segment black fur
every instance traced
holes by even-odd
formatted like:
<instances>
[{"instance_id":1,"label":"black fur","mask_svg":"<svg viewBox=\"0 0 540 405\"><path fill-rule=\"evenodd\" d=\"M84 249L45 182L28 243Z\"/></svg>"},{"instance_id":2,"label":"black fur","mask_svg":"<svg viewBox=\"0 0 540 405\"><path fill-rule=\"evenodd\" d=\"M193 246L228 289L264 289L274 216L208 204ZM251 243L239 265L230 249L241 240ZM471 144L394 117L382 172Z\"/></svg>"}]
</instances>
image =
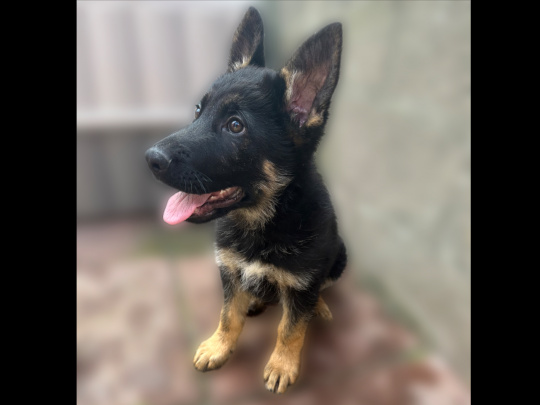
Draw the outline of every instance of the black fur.
<instances>
[{"instance_id":1,"label":"black fur","mask_svg":"<svg viewBox=\"0 0 540 405\"><path fill-rule=\"evenodd\" d=\"M218 208L203 216L192 215L187 221L198 223L216 219L216 246L219 251L233 252L243 259L237 264L219 264L227 304L239 289L245 289L258 299L250 308L251 313L263 312L265 305L281 301L291 312L290 329L300 319L309 319L313 314L319 295L320 287L327 281L334 281L340 276L346 264L345 246L338 234L336 218L328 192L314 164L314 153L323 134L331 98L339 77L342 35L340 23L330 24L307 40L280 72L264 67L262 20L257 11L250 7L234 36L227 72L218 78L201 100L194 121L188 126L160 141L147 152L147 160L156 177L171 187L191 194L202 194L239 186L243 193L241 200L227 207ZM255 262L288 272L304 288L297 288L272 282L270 273L252 283L242 282L242 265ZM231 120L236 120L245 129L236 135L230 128Z\"/></svg>"}]
</instances>

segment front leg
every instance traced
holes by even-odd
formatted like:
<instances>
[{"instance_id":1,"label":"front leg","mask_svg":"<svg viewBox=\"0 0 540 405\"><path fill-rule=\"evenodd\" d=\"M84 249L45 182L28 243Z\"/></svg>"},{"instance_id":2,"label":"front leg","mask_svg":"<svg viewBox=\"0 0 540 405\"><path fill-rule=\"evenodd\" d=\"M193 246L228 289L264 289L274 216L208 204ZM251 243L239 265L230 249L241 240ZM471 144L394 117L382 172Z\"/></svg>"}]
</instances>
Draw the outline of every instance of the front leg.
<instances>
[{"instance_id":1,"label":"front leg","mask_svg":"<svg viewBox=\"0 0 540 405\"><path fill-rule=\"evenodd\" d=\"M228 268L221 266L220 271L224 293L224 303L221 312L219 325L213 335L208 339L200 344L193 361L195 368L201 371L208 371L220 368L227 360L236 347L236 343L244 324L247 311L251 298L248 293L240 289L234 275Z\"/></svg>"},{"instance_id":2,"label":"front leg","mask_svg":"<svg viewBox=\"0 0 540 405\"><path fill-rule=\"evenodd\" d=\"M318 299L318 291L314 294L312 289L301 291L290 289L283 291L281 299L283 307L283 313L282 318L278 327L278 335L275 348L264 370L264 379L266 382L266 388L270 391L280 393L284 393L289 385L293 384L296 380L299 372L300 362L300 356L308 324L314 313Z\"/></svg>"}]
</instances>

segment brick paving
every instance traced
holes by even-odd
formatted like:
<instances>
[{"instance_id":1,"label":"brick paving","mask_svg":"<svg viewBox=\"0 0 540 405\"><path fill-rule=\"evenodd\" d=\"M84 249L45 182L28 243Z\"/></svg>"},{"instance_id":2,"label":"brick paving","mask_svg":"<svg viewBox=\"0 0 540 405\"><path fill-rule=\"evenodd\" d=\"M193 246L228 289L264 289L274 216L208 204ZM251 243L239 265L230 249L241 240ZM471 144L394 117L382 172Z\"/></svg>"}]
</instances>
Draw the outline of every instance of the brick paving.
<instances>
[{"instance_id":1,"label":"brick paving","mask_svg":"<svg viewBox=\"0 0 540 405\"><path fill-rule=\"evenodd\" d=\"M323 293L334 319L329 323L316 318L308 328L299 381L283 395L271 394L264 389L262 371L274 347L281 308L275 305L256 318L248 318L234 354L220 370L204 373L197 372L192 365L192 358L199 343L211 335L217 325L222 299L220 279L212 256L173 257L158 255L132 256L127 245L136 246L138 228L126 227L114 230L109 228L78 232L77 305L77 404L82 405L102 405L289 404L437 405L464 405L470 403L470 392L446 365L444 360L425 348L417 337L385 312L375 296L356 285L348 268L340 281ZM115 249L117 239L124 241Z\"/></svg>"}]
</instances>

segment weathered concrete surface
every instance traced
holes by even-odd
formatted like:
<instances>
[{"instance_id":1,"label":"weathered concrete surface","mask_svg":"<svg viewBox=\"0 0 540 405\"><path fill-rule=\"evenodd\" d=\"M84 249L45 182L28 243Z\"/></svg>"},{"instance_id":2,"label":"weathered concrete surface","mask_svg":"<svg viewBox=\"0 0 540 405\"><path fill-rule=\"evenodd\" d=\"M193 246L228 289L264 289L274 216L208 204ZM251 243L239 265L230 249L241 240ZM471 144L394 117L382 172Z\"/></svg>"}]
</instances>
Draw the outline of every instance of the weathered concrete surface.
<instances>
[{"instance_id":1,"label":"weathered concrete surface","mask_svg":"<svg viewBox=\"0 0 540 405\"><path fill-rule=\"evenodd\" d=\"M265 391L262 372L275 343L277 326L281 313L279 306L272 307L258 317L248 318L236 351L226 365L219 370L203 374L193 368L192 359L198 344L208 337L217 326L222 300L222 293L218 272L212 255L174 256L149 252L146 248L155 236L146 223L121 223L87 227L80 225L78 232L77 293L77 399L78 405L91 405L264 404L284 403L299 404L347 404L352 403L404 405L470 404L470 394L463 384L447 366L445 361L397 319L387 313L377 296L357 286L349 267L337 284L323 293L335 319L329 323L316 319L310 325L303 354L301 373L297 384L281 397Z\"/></svg>"}]
</instances>

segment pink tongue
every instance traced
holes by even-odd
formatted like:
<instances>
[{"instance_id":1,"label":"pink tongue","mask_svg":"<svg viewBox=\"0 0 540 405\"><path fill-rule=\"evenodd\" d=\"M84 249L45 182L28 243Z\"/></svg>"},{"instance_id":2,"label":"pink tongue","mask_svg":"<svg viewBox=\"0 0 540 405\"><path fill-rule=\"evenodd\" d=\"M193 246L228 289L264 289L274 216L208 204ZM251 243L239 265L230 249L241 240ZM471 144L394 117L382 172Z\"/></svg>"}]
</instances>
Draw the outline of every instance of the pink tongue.
<instances>
[{"instance_id":1,"label":"pink tongue","mask_svg":"<svg viewBox=\"0 0 540 405\"><path fill-rule=\"evenodd\" d=\"M189 194L182 192L178 192L169 199L164 212L163 218L166 223L173 225L180 223L191 216L195 210L197 208L205 203L210 197L211 193L201 195Z\"/></svg>"}]
</instances>

